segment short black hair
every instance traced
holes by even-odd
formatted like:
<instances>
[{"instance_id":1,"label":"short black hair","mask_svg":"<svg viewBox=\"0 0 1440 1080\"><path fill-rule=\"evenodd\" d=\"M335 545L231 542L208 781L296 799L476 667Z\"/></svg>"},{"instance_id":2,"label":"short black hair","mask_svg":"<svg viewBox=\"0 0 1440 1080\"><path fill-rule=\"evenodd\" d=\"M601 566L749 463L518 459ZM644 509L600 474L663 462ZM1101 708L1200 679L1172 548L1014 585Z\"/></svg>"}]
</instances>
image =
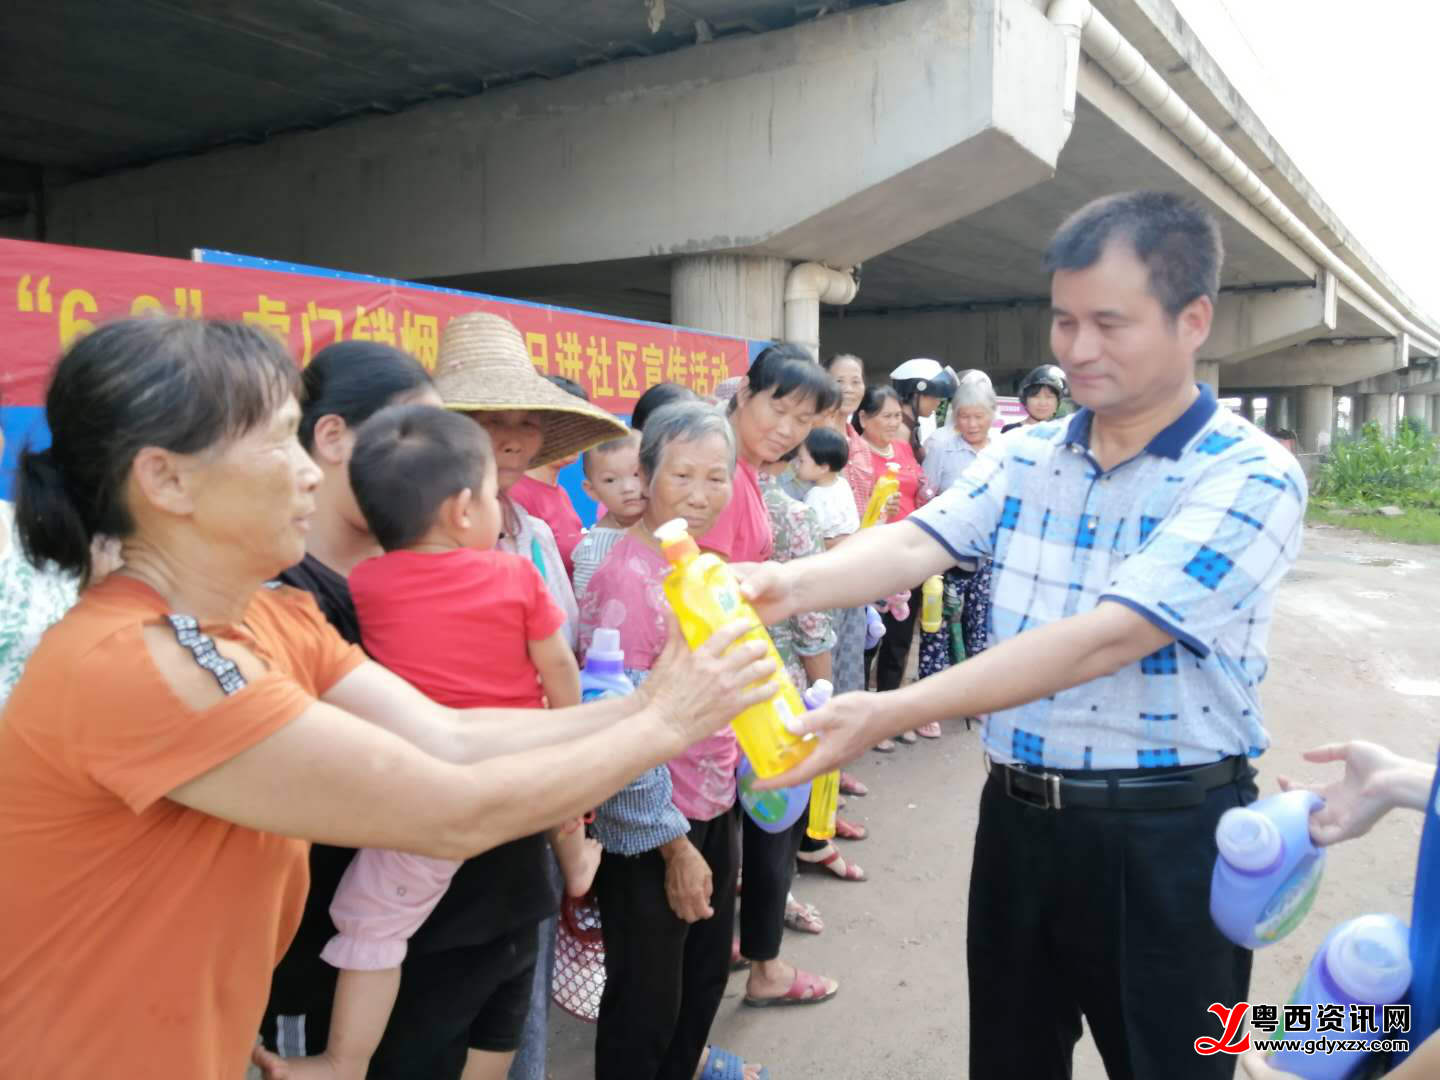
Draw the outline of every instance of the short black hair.
<instances>
[{"instance_id":1,"label":"short black hair","mask_svg":"<svg viewBox=\"0 0 1440 1080\"><path fill-rule=\"evenodd\" d=\"M549 382L572 395L588 402L590 399L588 394L579 383L567 377L559 375L547 375L543 377Z\"/></svg>"},{"instance_id":2,"label":"short black hair","mask_svg":"<svg viewBox=\"0 0 1440 1080\"><path fill-rule=\"evenodd\" d=\"M133 533L135 522L126 498L127 481L138 452L152 446L183 455L193 455L240 437L266 423L299 391L300 372L282 340L262 329L237 322L172 318L135 318L105 324L75 341L61 358L52 375L45 401L45 417L53 440L47 449L23 448L19 456L15 517L24 554L38 566L48 560L85 583L91 572L91 542L97 534L123 539Z\"/></svg>"},{"instance_id":3,"label":"short black hair","mask_svg":"<svg viewBox=\"0 0 1440 1080\"><path fill-rule=\"evenodd\" d=\"M377 412L359 428L349 466L350 482L358 504L373 535L385 551L403 549L422 537L430 528L442 503L466 488L479 489L491 454L490 440L484 429L468 416L431 405L392 405Z\"/></svg>"},{"instance_id":4,"label":"short black hair","mask_svg":"<svg viewBox=\"0 0 1440 1080\"><path fill-rule=\"evenodd\" d=\"M318 420L327 415L338 415L349 428L356 428L377 411L402 396L415 393L431 385L430 375L413 357L390 345L365 339L333 343L317 352L302 373L303 395L299 438L307 451L314 449L314 433Z\"/></svg>"},{"instance_id":5,"label":"short black hair","mask_svg":"<svg viewBox=\"0 0 1440 1080\"><path fill-rule=\"evenodd\" d=\"M804 443L807 452L815 462L837 473L844 469L849 460L849 448L846 438L829 427L817 426L811 430Z\"/></svg>"},{"instance_id":6,"label":"short black hair","mask_svg":"<svg viewBox=\"0 0 1440 1080\"><path fill-rule=\"evenodd\" d=\"M1138 191L1102 197L1081 208L1063 222L1046 248L1043 266L1050 275L1061 270L1083 270L1097 263L1111 242L1124 243L1149 270L1148 290L1172 321L1194 300L1204 295L1213 302L1218 294L1223 245L1218 225L1210 212L1197 203L1178 194L1154 191Z\"/></svg>"},{"instance_id":7,"label":"short black hair","mask_svg":"<svg viewBox=\"0 0 1440 1080\"><path fill-rule=\"evenodd\" d=\"M816 413L830 412L840 401L839 389L832 377L817 363L804 346L786 342L779 342L766 347L756 357L748 370L745 387L752 396L772 390L774 399L783 399L796 395L813 400ZM738 397L731 400L730 412L737 407Z\"/></svg>"},{"instance_id":8,"label":"short black hair","mask_svg":"<svg viewBox=\"0 0 1440 1080\"><path fill-rule=\"evenodd\" d=\"M648 388L637 401L631 416L631 426L634 431L642 431L649 416L662 407L680 401L695 401L700 399L688 388L675 382L660 382Z\"/></svg>"}]
</instances>

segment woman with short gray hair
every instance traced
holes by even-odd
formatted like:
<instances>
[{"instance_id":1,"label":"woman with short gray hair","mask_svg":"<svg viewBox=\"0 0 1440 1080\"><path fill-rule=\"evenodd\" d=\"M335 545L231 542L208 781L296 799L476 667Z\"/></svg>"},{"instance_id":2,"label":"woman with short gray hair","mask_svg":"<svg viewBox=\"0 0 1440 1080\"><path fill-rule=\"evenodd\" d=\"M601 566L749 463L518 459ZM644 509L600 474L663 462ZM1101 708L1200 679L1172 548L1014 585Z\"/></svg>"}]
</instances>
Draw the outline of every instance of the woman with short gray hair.
<instances>
[{"instance_id":1,"label":"woman with short gray hair","mask_svg":"<svg viewBox=\"0 0 1440 1080\"><path fill-rule=\"evenodd\" d=\"M606 983L599 1010L595 1055L596 1080L646 1080L695 1075L705 1078L741 1075L738 1058L705 1044L728 981L739 859L739 819L735 810L738 746L728 728L645 774L598 808L594 828L605 849L595 883L605 948ZM582 656L601 627L618 631L627 675L639 685L662 650L670 632L662 583L670 568L654 532L661 524L682 517L692 537L705 535L732 499L737 440L724 413L714 406L690 400L663 406L646 419L638 458L650 501L641 519L628 529L593 575L581 601L579 638Z\"/></svg>"},{"instance_id":2,"label":"woman with short gray hair","mask_svg":"<svg viewBox=\"0 0 1440 1080\"><path fill-rule=\"evenodd\" d=\"M923 467L927 478L937 495L950 487L988 444L996 417L998 402L994 387L986 372L972 369L963 373L951 401L947 426L937 431L926 441Z\"/></svg>"}]
</instances>

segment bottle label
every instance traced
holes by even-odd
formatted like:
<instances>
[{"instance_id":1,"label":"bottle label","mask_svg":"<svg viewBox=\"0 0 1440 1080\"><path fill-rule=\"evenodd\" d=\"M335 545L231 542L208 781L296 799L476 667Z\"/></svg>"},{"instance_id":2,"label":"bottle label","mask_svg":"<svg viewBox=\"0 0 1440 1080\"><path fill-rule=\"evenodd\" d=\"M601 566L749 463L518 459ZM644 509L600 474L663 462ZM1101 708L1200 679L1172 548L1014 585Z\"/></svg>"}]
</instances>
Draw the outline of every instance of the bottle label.
<instances>
[{"instance_id":1,"label":"bottle label","mask_svg":"<svg viewBox=\"0 0 1440 1080\"><path fill-rule=\"evenodd\" d=\"M740 598L734 589L727 587L717 587L714 592L715 601L725 616L731 616L735 614L739 607Z\"/></svg>"},{"instance_id":2,"label":"bottle label","mask_svg":"<svg viewBox=\"0 0 1440 1080\"><path fill-rule=\"evenodd\" d=\"M582 690L581 701L586 702L624 696L616 690L609 688Z\"/></svg>"},{"instance_id":3,"label":"bottle label","mask_svg":"<svg viewBox=\"0 0 1440 1080\"><path fill-rule=\"evenodd\" d=\"M1260 914L1254 936L1262 943L1272 943L1288 935L1308 913L1316 897L1324 862L1322 856L1312 853L1303 857Z\"/></svg>"}]
</instances>

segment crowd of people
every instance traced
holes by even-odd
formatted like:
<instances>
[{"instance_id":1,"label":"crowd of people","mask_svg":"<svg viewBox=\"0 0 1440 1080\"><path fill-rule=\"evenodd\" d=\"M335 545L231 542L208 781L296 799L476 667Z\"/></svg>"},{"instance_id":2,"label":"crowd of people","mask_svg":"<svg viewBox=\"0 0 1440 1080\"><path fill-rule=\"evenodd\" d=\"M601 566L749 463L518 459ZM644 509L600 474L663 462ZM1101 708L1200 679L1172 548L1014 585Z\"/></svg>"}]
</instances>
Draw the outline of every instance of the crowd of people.
<instances>
[{"instance_id":1,"label":"crowd of people","mask_svg":"<svg viewBox=\"0 0 1440 1080\"><path fill-rule=\"evenodd\" d=\"M1174 196L1137 192L1087 205L1063 224L1049 248L1055 358L1019 384L1027 418L1000 431L997 393L987 374L914 358L874 381L861 358L775 343L706 401L674 383L649 387L626 424L591 404L579 385L538 375L516 327L488 312L457 317L444 331L434 376L398 349L360 340L329 345L300 372L277 339L228 321L140 319L100 326L61 357L45 400L52 445L24 451L0 541L0 1011L0 1076L239 1078L252 1058L268 1078L543 1079L557 913L567 898L594 895L606 956L593 1059L596 1080L763 1080L760 1049L715 1047L709 1034L731 973L743 969L745 1007L815 1007L841 993L840 981L784 959L784 932L823 933L823 914L794 894L799 869L864 882L851 852L867 831L841 814L833 839L762 827L736 799L741 754L727 721L786 677L800 689L829 680L837 698L801 721L818 746L779 786L943 733L942 720L979 720L986 770L969 896L970 1077L1066 1077L1084 1016L1112 1078L1227 1076L1234 1062L1192 1051L1209 1003L1245 999L1251 955L1220 937L1206 906L1217 817L1257 796L1255 761L1269 743L1257 697L1275 588L1298 553L1306 483L1293 457L1193 381L1218 287L1221 242L1208 213ZM674 520L735 568L777 646L779 671L732 626L690 651L665 600L659 527ZM1389 805L1433 805L1433 770L1354 743L1316 757L1348 763L1314 829L1324 843L1362 833ZM633 694L581 702L580 669L600 630L617 634ZM577 459L598 517L587 529L558 479ZM1435 1027L1440 998L1417 966L1416 1019ZM940 578L941 620L915 633L927 579ZM875 528L860 527L882 476L897 481ZM1393 1074L1426 1075L1433 1039ZM868 792L846 771L845 797Z\"/></svg>"}]
</instances>

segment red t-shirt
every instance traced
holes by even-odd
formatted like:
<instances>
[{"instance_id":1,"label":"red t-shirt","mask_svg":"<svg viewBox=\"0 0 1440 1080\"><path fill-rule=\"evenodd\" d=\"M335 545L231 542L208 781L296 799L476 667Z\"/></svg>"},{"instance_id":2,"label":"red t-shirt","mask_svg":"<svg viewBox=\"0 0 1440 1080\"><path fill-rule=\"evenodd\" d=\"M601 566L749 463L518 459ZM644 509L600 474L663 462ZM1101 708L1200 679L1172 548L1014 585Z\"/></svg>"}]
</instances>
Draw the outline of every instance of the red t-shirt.
<instances>
[{"instance_id":1,"label":"red t-shirt","mask_svg":"<svg viewBox=\"0 0 1440 1080\"><path fill-rule=\"evenodd\" d=\"M563 627L566 618L549 593L539 573L531 561L510 553L463 548L441 553L398 551L360 562L350 574L349 585L360 624L362 643L373 658L439 703L454 708L500 707L539 708L544 702L537 671L528 655L528 643L549 637Z\"/></svg>"},{"instance_id":2,"label":"red t-shirt","mask_svg":"<svg viewBox=\"0 0 1440 1080\"><path fill-rule=\"evenodd\" d=\"M532 515L546 522L551 528L568 575L574 576L572 554L583 534L582 522L574 508L566 491L558 485L550 485L526 475L512 486L508 493L510 497Z\"/></svg>"},{"instance_id":3,"label":"red t-shirt","mask_svg":"<svg viewBox=\"0 0 1440 1080\"><path fill-rule=\"evenodd\" d=\"M770 559L774 549L773 531L760 490L757 469L742 460L737 460L731 499L714 524L697 542L703 548L715 552L730 562L758 562Z\"/></svg>"},{"instance_id":4,"label":"red t-shirt","mask_svg":"<svg viewBox=\"0 0 1440 1080\"><path fill-rule=\"evenodd\" d=\"M908 443L897 440L891 443L892 456L888 457L877 452L866 444L870 452L874 474L877 478L885 474L890 463L899 463L899 502L894 515L887 520L892 522L902 520L916 509L918 492L924 481L923 471Z\"/></svg>"}]
</instances>

